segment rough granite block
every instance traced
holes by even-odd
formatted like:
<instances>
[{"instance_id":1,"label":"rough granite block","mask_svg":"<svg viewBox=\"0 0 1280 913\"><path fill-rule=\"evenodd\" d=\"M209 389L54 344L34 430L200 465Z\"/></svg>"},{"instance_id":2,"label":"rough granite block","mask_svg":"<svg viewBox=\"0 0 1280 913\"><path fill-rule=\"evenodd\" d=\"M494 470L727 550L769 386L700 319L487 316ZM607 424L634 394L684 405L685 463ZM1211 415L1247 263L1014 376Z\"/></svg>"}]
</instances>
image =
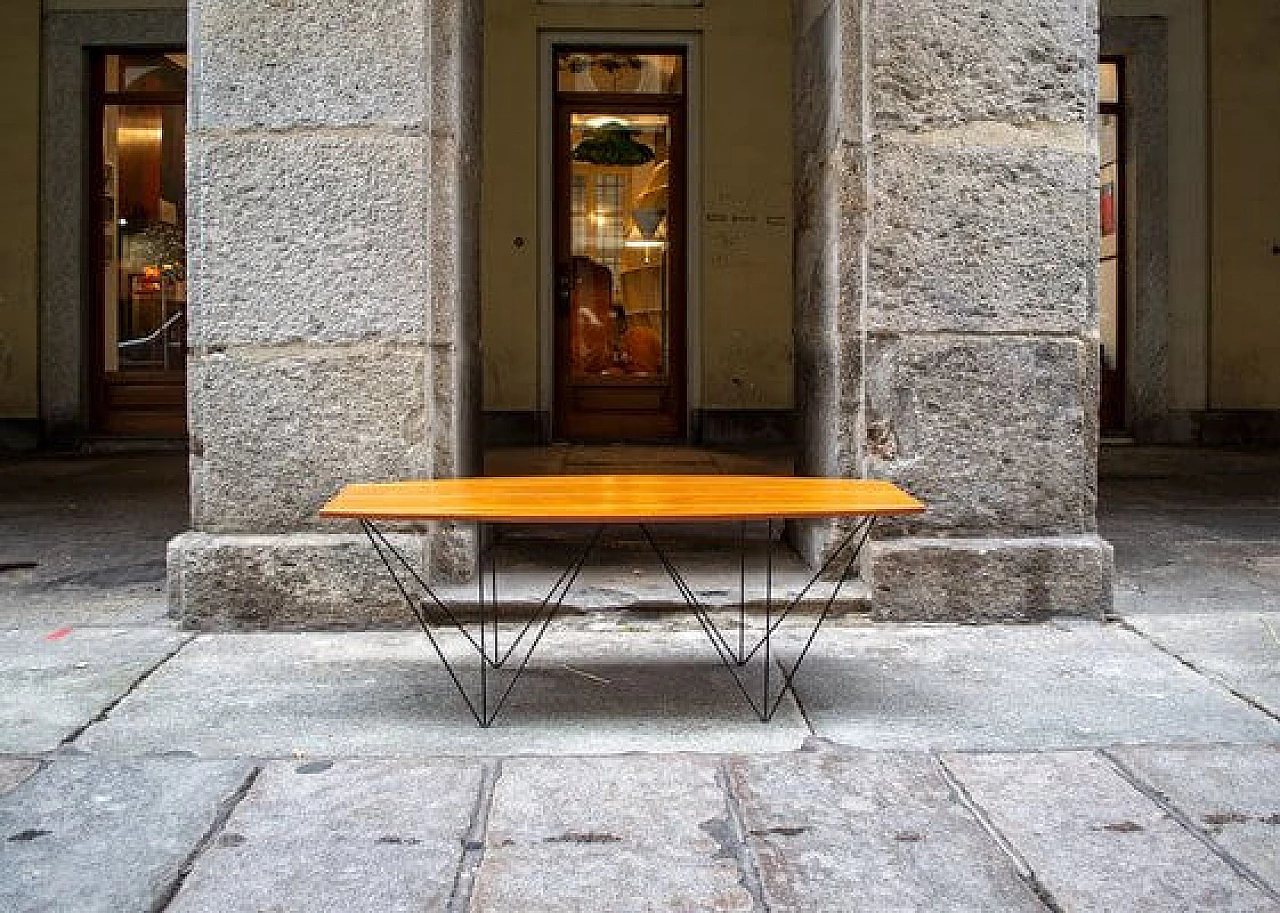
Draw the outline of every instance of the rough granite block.
<instances>
[{"instance_id":1,"label":"rough granite block","mask_svg":"<svg viewBox=\"0 0 1280 913\"><path fill-rule=\"evenodd\" d=\"M433 248L426 219L430 148L422 137L344 133L339 135L305 133L292 135L194 137L190 179L194 229L189 240L193 302L189 341L196 351L218 346L385 340L423 342L430 331L429 264Z\"/></svg>"},{"instance_id":2,"label":"rough granite block","mask_svg":"<svg viewBox=\"0 0 1280 913\"><path fill-rule=\"evenodd\" d=\"M1095 535L1022 539L893 539L871 543L874 618L884 621L973 622L1042 620L1052 615L1077 615L1100 618L1111 608L1114 559L1111 545Z\"/></svg>"},{"instance_id":3,"label":"rough granite block","mask_svg":"<svg viewBox=\"0 0 1280 913\"><path fill-rule=\"evenodd\" d=\"M430 474L431 446L425 397L426 357L420 350L375 347L257 358L242 354L213 355L192 360L189 375L193 441L192 506L194 528L204 532L288 532L311 528L333 530L333 522L320 520L315 512L346 483L422 478Z\"/></svg>"},{"instance_id":4,"label":"rough granite block","mask_svg":"<svg viewBox=\"0 0 1280 913\"><path fill-rule=\"evenodd\" d=\"M361 534L321 534L216 536L188 532L171 541L168 552L171 611L178 615L185 627L204 630L289 630L415 626L416 622L367 538ZM388 541L420 571L426 565L426 544L422 536L401 533L388 535Z\"/></svg>"},{"instance_id":5,"label":"rough granite block","mask_svg":"<svg viewBox=\"0 0 1280 913\"><path fill-rule=\"evenodd\" d=\"M874 152L876 210L869 247L866 327L903 332L939 331L1088 333L1098 324L1092 275L1096 265L1096 163L1094 153L1083 151L1087 138L1082 126L1063 135L1039 130L1023 140L1044 145L984 147L975 144L988 139L966 130L950 144L884 143Z\"/></svg>"},{"instance_id":6,"label":"rough granite block","mask_svg":"<svg viewBox=\"0 0 1280 913\"><path fill-rule=\"evenodd\" d=\"M1095 381L1096 349L1070 337L938 335L872 335L869 339L866 383L869 475L891 479L929 504L927 513L899 521L885 521L884 528L896 531L944 530L982 535L1084 534L1095 530L1097 393Z\"/></svg>"},{"instance_id":7,"label":"rough granite block","mask_svg":"<svg viewBox=\"0 0 1280 913\"><path fill-rule=\"evenodd\" d=\"M1088 122L1094 118L1097 51L1095 0L968 0L878 0L872 6L869 26L872 118L879 129L919 129L966 121L993 120L1021 123L1037 121Z\"/></svg>"},{"instance_id":8,"label":"rough granite block","mask_svg":"<svg viewBox=\"0 0 1280 913\"><path fill-rule=\"evenodd\" d=\"M193 129L387 124L419 127L426 122L429 0L295 0L289 3L246 3L241 0L191 0L191 39L196 48L191 117Z\"/></svg>"}]
</instances>

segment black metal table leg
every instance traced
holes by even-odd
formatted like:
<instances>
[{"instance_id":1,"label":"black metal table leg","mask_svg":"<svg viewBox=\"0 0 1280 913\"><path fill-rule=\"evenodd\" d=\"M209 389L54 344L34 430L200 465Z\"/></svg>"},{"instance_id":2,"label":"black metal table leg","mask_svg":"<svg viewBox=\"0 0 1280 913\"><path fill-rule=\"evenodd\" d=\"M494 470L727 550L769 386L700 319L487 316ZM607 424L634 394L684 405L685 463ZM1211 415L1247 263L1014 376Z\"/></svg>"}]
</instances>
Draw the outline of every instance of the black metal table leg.
<instances>
[{"instance_id":1,"label":"black metal table leg","mask_svg":"<svg viewBox=\"0 0 1280 913\"><path fill-rule=\"evenodd\" d=\"M471 714L482 728L490 727L506 702L601 536L602 528L596 528L568 568L561 574L512 642L503 650L499 641L499 623L495 584L493 592L485 595L483 565L485 551L482 540L477 547L478 616L480 637L478 641L464 622L437 594L412 563L396 550L384 533L368 520L360 520L363 529ZM460 669L450 662L436 631L437 627L451 627L460 633L479 658L479 692L477 701L463 683ZM518 661L503 686L490 680L495 672L505 668L514 657ZM488 627L490 614L493 619L494 650L491 656L488 650ZM410 588L418 589L426 598L416 598ZM519 647L532 634L524 650ZM482 525L478 533L483 540ZM496 569L491 573L496 582Z\"/></svg>"},{"instance_id":2,"label":"black metal table leg","mask_svg":"<svg viewBox=\"0 0 1280 913\"><path fill-rule=\"evenodd\" d=\"M695 591L660 545L647 525L640 526L644 536L710 641L722 664L732 675L739 690L762 722L771 721L787 692L794 692L794 681L820 630L853 570L873 528L875 518L867 518L853 527L843 538L798 594L775 616L773 609L773 520L768 521L768 538L766 554L765 630L748 651L745 646L745 535L739 538L743 554L739 608L739 650L735 653L715 622L710 609L699 601ZM810 631L798 656L790 665L778 659L782 683L775 693L770 679L774 662L773 635L801 603L810 590L846 554L846 563ZM761 651L762 692L758 700L742 672Z\"/></svg>"},{"instance_id":3,"label":"black metal table leg","mask_svg":"<svg viewBox=\"0 0 1280 913\"><path fill-rule=\"evenodd\" d=\"M455 611L439 597L426 579L371 521L360 520L362 528L473 717L482 728L490 727L506 702L601 537L604 527L596 527L570 565L563 571L505 649L501 645L497 582L497 534L486 548L484 522L477 522L477 598L479 641ZM639 528L752 709L763 723L771 720L788 692L794 692L794 681L820 630L851 573L875 523L870 517L850 530L798 594L775 615L773 600L774 520L767 522L765 610L765 629L748 649L746 630L746 534L744 522L739 530L740 574L737 644L735 649L716 623L710 609L699 601L696 593L645 523ZM789 664L777 659L783 684L775 691L771 678L775 661L773 636L813 587L847 552L847 561L795 660ZM444 627L456 629L479 657L479 695L475 700L462 679L461 671L449 659L435 629ZM762 690L758 699L753 693L744 671L761 652ZM490 680L498 670L505 670L514 658L517 663L502 686ZM484 561L488 555L489 590L486 594ZM492 654L489 649L490 618L492 622ZM424 594L415 599L414 588Z\"/></svg>"}]
</instances>

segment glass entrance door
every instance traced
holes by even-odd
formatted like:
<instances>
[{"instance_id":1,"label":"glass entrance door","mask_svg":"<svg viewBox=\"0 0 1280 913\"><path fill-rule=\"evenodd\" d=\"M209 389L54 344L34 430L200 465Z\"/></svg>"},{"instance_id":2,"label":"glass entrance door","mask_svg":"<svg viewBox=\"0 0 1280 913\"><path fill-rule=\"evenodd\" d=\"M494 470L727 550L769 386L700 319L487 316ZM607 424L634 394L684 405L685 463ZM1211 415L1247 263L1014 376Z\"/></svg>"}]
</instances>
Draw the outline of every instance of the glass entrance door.
<instances>
[{"instance_id":1,"label":"glass entrance door","mask_svg":"<svg viewBox=\"0 0 1280 913\"><path fill-rule=\"evenodd\" d=\"M185 216L185 132L186 54L175 52L104 53L96 59L95 121L101 147L88 179L92 273L89 322L95 342L89 354L94 431L114 436L182 437L185 433L186 283Z\"/></svg>"},{"instance_id":2,"label":"glass entrance door","mask_svg":"<svg viewBox=\"0 0 1280 913\"><path fill-rule=\"evenodd\" d=\"M1125 143L1123 92L1123 60L1108 59L1101 62L1099 72L1099 190L1100 250L1099 283L1101 338L1100 343L1100 422L1102 433L1116 435L1125 432L1126 302L1126 262L1125 239L1127 217L1124 155Z\"/></svg>"},{"instance_id":3,"label":"glass entrance door","mask_svg":"<svg viewBox=\"0 0 1280 913\"><path fill-rule=\"evenodd\" d=\"M615 49L559 49L556 54L555 193L557 239L555 435L571 440L670 440L684 437L685 390L684 59L678 53Z\"/></svg>"}]
</instances>

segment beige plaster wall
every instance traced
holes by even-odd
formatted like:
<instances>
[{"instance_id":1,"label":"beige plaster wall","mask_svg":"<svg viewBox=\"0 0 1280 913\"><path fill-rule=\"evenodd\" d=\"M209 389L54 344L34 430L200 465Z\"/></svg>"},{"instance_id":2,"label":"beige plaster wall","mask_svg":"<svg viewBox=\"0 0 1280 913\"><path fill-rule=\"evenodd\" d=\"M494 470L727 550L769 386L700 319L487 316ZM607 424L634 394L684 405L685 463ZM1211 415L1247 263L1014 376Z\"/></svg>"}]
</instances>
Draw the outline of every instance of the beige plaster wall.
<instances>
[{"instance_id":1,"label":"beige plaster wall","mask_svg":"<svg viewBox=\"0 0 1280 913\"><path fill-rule=\"evenodd\" d=\"M0 4L0 176L0 212L5 216L0 221L0 419L34 419L38 409L37 369L38 293L38 199L40 44L41 0L6 0Z\"/></svg>"},{"instance_id":2,"label":"beige plaster wall","mask_svg":"<svg viewBox=\"0 0 1280 913\"><path fill-rule=\"evenodd\" d=\"M1280 254L1273 250L1280 242L1280 5L1274 0L1212 0L1210 32L1212 68L1213 257L1211 329L1212 349L1211 406L1221 409L1280 409Z\"/></svg>"},{"instance_id":3,"label":"beige plaster wall","mask_svg":"<svg viewBox=\"0 0 1280 913\"><path fill-rule=\"evenodd\" d=\"M546 365L550 345L539 315L539 213L540 31L679 31L698 35L701 70L690 140L698 146L696 173L702 204L689 225L700 247L700 300L690 302L690 334L698 350L690 353L692 407L709 408L787 408L792 406L790 3L773 0L707 0L703 7L625 7L538 3L534 0L487 0L485 34L483 219L481 229L485 409L531 410L550 406Z\"/></svg>"},{"instance_id":4,"label":"beige plaster wall","mask_svg":"<svg viewBox=\"0 0 1280 913\"><path fill-rule=\"evenodd\" d=\"M1168 404L1174 410L1193 410L1206 408L1208 384L1209 220L1208 159L1208 70L1205 35L1206 23L1205 0L1102 0L1101 13L1107 16L1159 16L1168 19L1169 63L1169 199ZM1136 271L1130 270L1130 283L1137 282ZM1142 219L1140 211L1133 218Z\"/></svg>"}]
</instances>

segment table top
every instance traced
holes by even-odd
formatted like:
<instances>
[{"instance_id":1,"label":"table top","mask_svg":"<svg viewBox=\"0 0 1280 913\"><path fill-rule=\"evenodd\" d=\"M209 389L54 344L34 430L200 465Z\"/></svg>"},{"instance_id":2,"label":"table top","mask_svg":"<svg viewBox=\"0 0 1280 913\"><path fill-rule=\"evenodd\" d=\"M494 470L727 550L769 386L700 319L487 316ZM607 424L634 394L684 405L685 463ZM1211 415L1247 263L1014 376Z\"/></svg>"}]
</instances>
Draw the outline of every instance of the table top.
<instances>
[{"instance_id":1,"label":"table top","mask_svg":"<svg viewBox=\"0 0 1280 913\"><path fill-rule=\"evenodd\" d=\"M888 481L795 477L696 475L580 475L448 479L348 485L319 511L322 517L379 520L459 520L531 523L644 523L818 518L898 515L922 512L926 506Z\"/></svg>"}]
</instances>

